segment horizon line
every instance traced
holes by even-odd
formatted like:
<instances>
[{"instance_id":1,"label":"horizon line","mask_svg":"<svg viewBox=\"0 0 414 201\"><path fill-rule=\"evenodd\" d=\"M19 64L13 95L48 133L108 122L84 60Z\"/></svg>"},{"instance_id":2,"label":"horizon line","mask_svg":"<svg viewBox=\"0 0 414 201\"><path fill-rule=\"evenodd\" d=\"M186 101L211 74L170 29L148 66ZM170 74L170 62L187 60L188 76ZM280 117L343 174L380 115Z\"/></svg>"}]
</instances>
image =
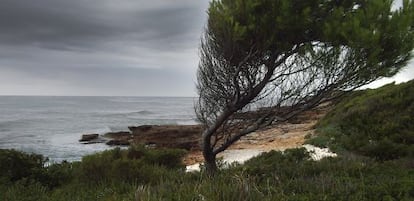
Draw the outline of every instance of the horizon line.
<instances>
[{"instance_id":1,"label":"horizon line","mask_svg":"<svg viewBox=\"0 0 414 201\"><path fill-rule=\"evenodd\" d=\"M32 94L26 95L14 95L0 94L0 97L134 97L153 98L197 98L198 96L173 96L167 95L169 96L159 95L30 95Z\"/></svg>"}]
</instances>

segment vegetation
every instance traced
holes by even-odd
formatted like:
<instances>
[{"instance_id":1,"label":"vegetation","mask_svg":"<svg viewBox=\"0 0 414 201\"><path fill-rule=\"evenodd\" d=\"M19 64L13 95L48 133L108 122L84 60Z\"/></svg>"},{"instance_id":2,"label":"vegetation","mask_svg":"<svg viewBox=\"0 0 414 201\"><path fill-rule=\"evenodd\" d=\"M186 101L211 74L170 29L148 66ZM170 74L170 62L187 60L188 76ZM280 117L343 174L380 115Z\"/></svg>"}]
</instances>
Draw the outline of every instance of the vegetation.
<instances>
[{"instance_id":1,"label":"vegetation","mask_svg":"<svg viewBox=\"0 0 414 201\"><path fill-rule=\"evenodd\" d=\"M0 199L6 201L57 201L74 200L121 201L128 200L132 201L143 200L153 201L164 200L212 200L216 201L265 200L273 201L308 200L358 201L363 200L414 200L414 167L413 160L402 159L380 162L365 157L353 156L344 156L336 158L328 158L317 162L310 160L310 156L302 149L286 150L285 153L273 151L252 159L243 165L234 165L220 172L213 178L207 176L204 171L200 173L185 173L180 165L160 160L156 163L145 159L146 154L165 154L166 150L161 153L154 150L146 150L138 148L143 155L138 158L128 156L135 149L125 150L114 149L86 157L80 162L57 164L42 168L42 172L36 171L17 180L11 181L11 177L6 173L11 171L8 167L2 166L0 184ZM12 161L19 161L24 160L28 166L20 166L27 171L32 171L31 163L34 159L27 154L3 150L0 157L7 157ZM47 175L53 175L57 173L67 179L52 176L45 180L39 179ZM174 151L168 153L178 159L181 153Z\"/></svg>"},{"instance_id":2,"label":"vegetation","mask_svg":"<svg viewBox=\"0 0 414 201\"><path fill-rule=\"evenodd\" d=\"M414 80L397 85L389 84L377 89L353 92L349 94L323 119L318 123L317 128L319 136L310 140L309 142L320 146L327 146L336 150L345 150L372 157L378 160L387 160L414 156Z\"/></svg>"},{"instance_id":3,"label":"vegetation","mask_svg":"<svg viewBox=\"0 0 414 201\"><path fill-rule=\"evenodd\" d=\"M384 76L392 76L402 68L410 58L414 43L414 1L404 1L404 7L391 12L392 0L329 1L325 0L302 1L296 0L213 0L208 10L209 19L200 47L201 56L197 82L199 101L196 110L198 118L206 128L202 134L203 154L208 172L216 172L216 155L226 149L243 136L272 123L284 121L305 110L310 109L329 97L336 96L338 92L349 91ZM256 118L242 119L235 118L239 112L255 111L261 107L270 108Z\"/></svg>"},{"instance_id":4,"label":"vegetation","mask_svg":"<svg viewBox=\"0 0 414 201\"><path fill-rule=\"evenodd\" d=\"M111 150L84 157L81 162L64 162L47 166L45 158L39 155L33 154L27 154L13 150L0 150L0 200L8 201L31 200L129 200L134 200L134 193L139 185L157 184L165 180L170 180L171 175L177 175L178 172L183 173L184 167L181 160L186 151L180 150L149 150L142 147L132 147L127 150L122 150L118 148Z\"/></svg>"}]
</instances>

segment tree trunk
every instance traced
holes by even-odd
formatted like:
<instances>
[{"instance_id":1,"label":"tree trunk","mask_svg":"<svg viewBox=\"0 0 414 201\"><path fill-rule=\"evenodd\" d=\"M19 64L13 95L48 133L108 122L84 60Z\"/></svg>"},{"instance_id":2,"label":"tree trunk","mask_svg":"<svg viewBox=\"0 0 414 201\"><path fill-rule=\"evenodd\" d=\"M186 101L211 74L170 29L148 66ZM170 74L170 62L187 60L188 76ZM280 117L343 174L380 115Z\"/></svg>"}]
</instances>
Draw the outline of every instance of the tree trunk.
<instances>
[{"instance_id":1,"label":"tree trunk","mask_svg":"<svg viewBox=\"0 0 414 201\"><path fill-rule=\"evenodd\" d=\"M207 173L208 174L211 176L215 174L216 173L218 169L216 163L216 155L213 151L213 149L211 145L211 135L208 135L212 132L210 131L212 130L208 129L204 131L202 135L202 149L203 155L205 162L204 162Z\"/></svg>"},{"instance_id":2,"label":"tree trunk","mask_svg":"<svg viewBox=\"0 0 414 201\"><path fill-rule=\"evenodd\" d=\"M206 169L206 171L209 176L213 176L218 170L218 168L216 162L216 154L213 153L211 149L211 148L207 149L203 149L203 155L205 160L204 164Z\"/></svg>"}]
</instances>

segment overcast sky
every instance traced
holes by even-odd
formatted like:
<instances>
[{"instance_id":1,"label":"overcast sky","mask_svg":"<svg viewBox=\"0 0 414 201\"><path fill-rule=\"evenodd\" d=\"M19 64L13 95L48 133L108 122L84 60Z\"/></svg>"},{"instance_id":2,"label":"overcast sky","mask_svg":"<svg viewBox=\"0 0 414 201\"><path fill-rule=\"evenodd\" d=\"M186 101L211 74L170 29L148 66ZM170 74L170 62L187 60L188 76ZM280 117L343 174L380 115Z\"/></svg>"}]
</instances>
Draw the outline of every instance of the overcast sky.
<instances>
[{"instance_id":1,"label":"overcast sky","mask_svg":"<svg viewBox=\"0 0 414 201\"><path fill-rule=\"evenodd\" d=\"M0 17L0 95L112 95L135 96L195 96L195 77L198 61L198 46L200 37L207 18L206 11L209 0L45 0L1 0ZM414 63L397 77L400 82L414 78Z\"/></svg>"},{"instance_id":2,"label":"overcast sky","mask_svg":"<svg viewBox=\"0 0 414 201\"><path fill-rule=\"evenodd\" d=\"M207 17L206 12L209 0L64 0L1 0L0 13L0 94L5 95L116 95L153 96L195 96L195 74L198 62L198 44Z\"/></svg>"}]
</instances>

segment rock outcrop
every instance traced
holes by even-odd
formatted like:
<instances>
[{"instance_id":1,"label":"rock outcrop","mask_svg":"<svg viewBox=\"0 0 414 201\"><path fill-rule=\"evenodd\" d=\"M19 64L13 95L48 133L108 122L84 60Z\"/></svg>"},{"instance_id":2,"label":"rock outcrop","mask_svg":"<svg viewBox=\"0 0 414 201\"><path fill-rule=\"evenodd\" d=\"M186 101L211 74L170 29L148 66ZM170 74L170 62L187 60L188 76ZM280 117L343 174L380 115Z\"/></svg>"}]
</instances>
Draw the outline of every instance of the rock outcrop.
<instances>
[{"instance_id":1,"label":"rock outcrop","mask_svg":"<svg viewBox=\"0 0 414 201\"><path fill-rule=\"evenodd\" d=\"M130 138L132 135L132 133L128 131L121 131L117 132L109 132L104 134L103 136L109 138L121 138L119 137L126 138Z\"/></svg>"},{"instance_id":2,"label":"rock outcrop","mask_svg":"<svg viewBox=\"0 0 414 201\"><path fill-rule=\"evenodd\" d=\"M122 131L118 132L111 132L104 134L104 136L111 139L107 142L106 143L107 145L114 146L126 146L130 145L133 138L131 132L125 131Z\"/></svg>"},{"instance_id":3,"label":"rock outcrop","mask_svg":"<svg viewBox=\"0 0 414 201\"><path fill-rule=\"evenodd\" d=\"M114 145L119 146L127 146L131 144L129 140L121 139L111 139L113 140L108 140L110 141L106 142L107 145L114 146Z\"/></svg>"},{"instance_id":4,"label":"rock outcrop","mask_svg":"<svg viewBox=\"0 0 414 201\"><path fill-rule=\"evenodd\" d=\"M102 137L98 134L83 134L80 140L78 141L84 144L88 144L103 143L107 141L108 140Z\"/></svg>"},{"instance_id":5,"label":"rock outcrop","mask_svg":"<svg viewBox=\"0 0 414 201\"><path fill-rule=\"evenodd\" d=\"M202 130L201 126L197 125L142 125L144 126L129 127L133 137L133 142L136 144L144 144L153 147L174 148L178 148L182 149L191 150L199 149L199 144L201 135L200 134Z\"/></svg>"},{"instance_id":6,"label":"rock outcrop","mask_svg":"<svg viewBox=\"0 0 414 201\"><path fill-rule=\"evenodd\" d=\"M78 141L80 142L84 142L93 140L98 138L99 136L99 134L83 134L80 140Z\"/></svg>"},{"instance_id":7,"label":"rock outcrop","mask_svg":"<svg viewBox=\"0 0 414 201\"><path fill-rule=\"evenodd\" d=\"M190 150L199 150L199 144L202 130L201 126L197 125L144 125L140 126L134 126L128 127L130 131L110 132L105 134L101 137L100 135L96 134L92 134L82 135L82 139L79 141L86 144L93 143L106 142L107 145L114 146L126 146L136 144L141 144L147 146L151 148L176 148Z\"/></svg>"}]
</instances>

